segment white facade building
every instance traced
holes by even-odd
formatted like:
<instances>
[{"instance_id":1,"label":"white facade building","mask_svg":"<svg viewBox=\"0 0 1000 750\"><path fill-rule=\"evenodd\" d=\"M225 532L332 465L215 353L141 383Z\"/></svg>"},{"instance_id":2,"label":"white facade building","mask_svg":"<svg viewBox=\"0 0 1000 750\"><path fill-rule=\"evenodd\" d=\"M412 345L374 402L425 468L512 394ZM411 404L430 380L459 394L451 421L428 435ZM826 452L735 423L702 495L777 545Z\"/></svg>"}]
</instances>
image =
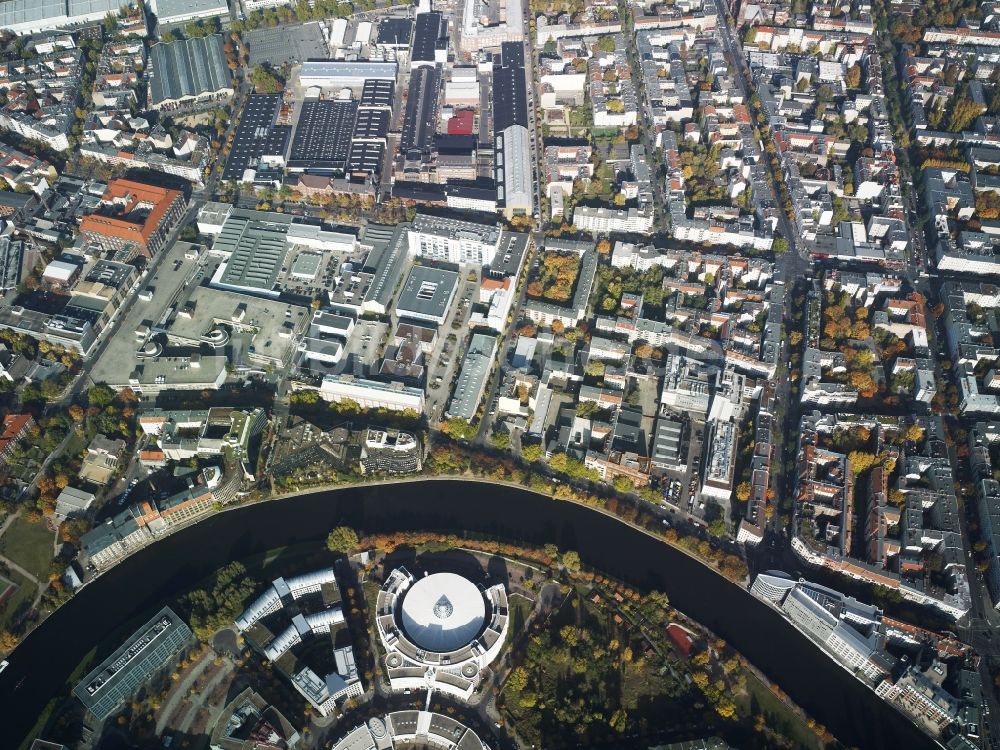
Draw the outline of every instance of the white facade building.
<instances>
[{"instance_id":1,"label":"white facade building","mask_svg":"<svg viewBox=\"0 0 1000 750\"><path fill-rule=\"evenodd\" d=\"M363 409L374 409L383 408L395 411L411 409L420 412L424 409L424 394L422 390L404 386L399 383L385 383L346 376L333 376L329 375L324 377L319 389L319 394L324 400L336 402L347 400L356 401Z\"/></svg>"},{"instance_id":2,"label":"white facade building","mask_svg":"<svg viewBox=\"0 0 1000 750\"><path fill-rule=\"evenodd\" d=\"M436 689L462 700L469 700L481 679L482 670L496 659L503 647L508 629L507 596L503 584L484 588L461 576L451 573L438 573L417 579L404 568L397 568L388 576L377 597L377 625L378 635L386 652L384 659L392 690Z\"/></svg>"},{"instance_id":3,"label":"white facade building","mask_svg":"<svg viewBox=\"0 0 1000 750\"><path fill-rule=\"evenodd\" d=\"M594 234L625 233L647 233L653 228L654 214L651 206L641 210L632 208L619 210L602 207L577 207L574 211L573 220L574 228Z\"/></svg>"},{"instance_id":4,"label":"white facade building","mask_svg":"<svg viewBox=\"0 0 1000 750\"><path fill-rule=\"evenodd\" d=\"M502 234L500 225L490 225L447 218L417 215L408 231L408 247L410 255L430 258L456 264L488 265L492 263L500 245Z\"/></svg>"}]
</instances>

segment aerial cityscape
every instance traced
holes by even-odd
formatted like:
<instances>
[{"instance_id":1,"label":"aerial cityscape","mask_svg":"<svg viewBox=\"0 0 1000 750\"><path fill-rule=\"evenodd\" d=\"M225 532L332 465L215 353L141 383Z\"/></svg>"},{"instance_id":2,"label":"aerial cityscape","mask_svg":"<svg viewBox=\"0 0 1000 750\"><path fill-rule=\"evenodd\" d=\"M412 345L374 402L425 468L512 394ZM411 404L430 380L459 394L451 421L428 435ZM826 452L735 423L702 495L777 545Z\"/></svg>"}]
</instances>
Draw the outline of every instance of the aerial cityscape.
<instances>
[{"instance_id":1,"label":"aerial cityscape","mask_svg":"<svg viewBox=\"0 0 1000 750\"><path fill-rule=\"evenodd\" d=\"M140 0L0 0L0 706L0 750L511 750L522 748L1000 750L1000 488L1000 2L950 0Z\"/></svg>"}]
</instances>

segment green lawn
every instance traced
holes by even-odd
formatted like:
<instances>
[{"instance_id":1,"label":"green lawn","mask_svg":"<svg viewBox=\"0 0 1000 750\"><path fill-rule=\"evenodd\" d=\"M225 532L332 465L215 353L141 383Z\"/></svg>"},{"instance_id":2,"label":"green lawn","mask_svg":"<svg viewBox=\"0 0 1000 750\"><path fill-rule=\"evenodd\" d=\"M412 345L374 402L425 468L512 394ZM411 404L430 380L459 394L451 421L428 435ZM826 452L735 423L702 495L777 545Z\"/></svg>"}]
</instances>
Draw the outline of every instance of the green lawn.
<instances>
[{"instance_id":1,"label":"green lawn","mask_svg":"<svg viewBox=\"0 0 1000 750\"><path fill-rule=\"evenodd\" d=\"M0 539L0 553L24 568L40 580L47 579L53 556L53 547L54 535L42 521L30 523L20 514L11 524Z\"/></svg>"},{"instance_id":2,"label":"green lawn","mask_svg":"<svg viewBox=\"0 0 1000 750\"><path fill-rule=\"evenodd\" d=\"M0 629L7 629L16 613L20 611L25 603L30 604L33 600L37 590L34 584L16 571L12 571L4 574L4 578L15 584L18 588L8 596L0 606Z\"/></svg>"}]
</instances>

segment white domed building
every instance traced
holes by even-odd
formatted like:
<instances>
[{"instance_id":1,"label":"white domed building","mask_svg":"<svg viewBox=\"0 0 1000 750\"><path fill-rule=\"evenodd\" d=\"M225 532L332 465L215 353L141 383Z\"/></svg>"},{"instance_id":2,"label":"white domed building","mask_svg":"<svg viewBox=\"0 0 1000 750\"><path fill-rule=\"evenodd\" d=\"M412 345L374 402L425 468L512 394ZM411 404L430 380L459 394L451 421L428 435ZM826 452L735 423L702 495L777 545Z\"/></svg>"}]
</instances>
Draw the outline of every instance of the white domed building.
<instances>
[{"instance_id":1,"label":"white domed building","mask_svg":"<svg viewBox=\"0 0 1000 750\"><path fill-rule=\"evenodd\" d=\"M377 625L379 637L387 653L384 660L392 690L436 689L463 700L469 699L480 681L482 672L499 654L503 647L509 625L506 590L501 583L486 589L455 573L435 573L417 579L401 566L390 573L377 597Z\"/></svg>"}]
</instances>

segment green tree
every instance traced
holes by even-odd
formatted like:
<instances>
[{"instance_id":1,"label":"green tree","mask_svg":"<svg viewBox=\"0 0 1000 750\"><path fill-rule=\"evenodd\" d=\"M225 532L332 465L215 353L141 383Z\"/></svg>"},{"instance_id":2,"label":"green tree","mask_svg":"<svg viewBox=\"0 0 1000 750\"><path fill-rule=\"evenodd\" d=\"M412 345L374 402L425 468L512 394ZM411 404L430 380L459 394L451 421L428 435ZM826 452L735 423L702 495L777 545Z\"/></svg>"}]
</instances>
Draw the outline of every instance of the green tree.
<instances>
[{"instance_id":1,"label":"green tree","mask_svg":"<svg viewBox=\"0 0 1000 750\"><path fill-rule=\"evenodd\" d=\"M576 572L580 570L581 563L579 555L576 551L570 550L563 553L560 558L561 564L571 572Z\"/></svg>"},{"instance_id":2,"label":"green tree","mask_svg":"<svg viewBox=\"0 0 1000 750\"><path fill-rule=\"evenodd\" d=\"M522 458L529 463L534 463L542 459L543 452L541 444L530 444L528 445L523 445L521 452Z\"/></svg>"},{"instance_id":3,"label":"green tree","mask_svg":"<svg viewBox=\"0 0 1000 750\"><path fill-rule=\"evenodd\" d=\"M616 44L613 36L609 35L604 35L599 38L595 45L596 50L607 53L613 53L616 49Z\"/></svg>"},{"instance_id":4,"label":"green tree","mask_svg":"<svg viewBox=\"0 0 1000 750\"><path fill-rule=\"evenodd\" d=\"M329 550L335 553L342 554L348 554L358 546L359 540L357 533L351 528L346 526L338 526L331 530L327 537L326 543Z\"/></svg>"},{"instance_id":5,"label":"green tree","mask_svg":"<svg viewBox=\"0 0 1000 750\"><path fill-rule=\"evenodd\" d=\"M251 81L258 93L276 93L280 91L284 88L284 82L270 66L261 65L257 65L253 70L251 74Z\"/></svg>"}]
</instances>

